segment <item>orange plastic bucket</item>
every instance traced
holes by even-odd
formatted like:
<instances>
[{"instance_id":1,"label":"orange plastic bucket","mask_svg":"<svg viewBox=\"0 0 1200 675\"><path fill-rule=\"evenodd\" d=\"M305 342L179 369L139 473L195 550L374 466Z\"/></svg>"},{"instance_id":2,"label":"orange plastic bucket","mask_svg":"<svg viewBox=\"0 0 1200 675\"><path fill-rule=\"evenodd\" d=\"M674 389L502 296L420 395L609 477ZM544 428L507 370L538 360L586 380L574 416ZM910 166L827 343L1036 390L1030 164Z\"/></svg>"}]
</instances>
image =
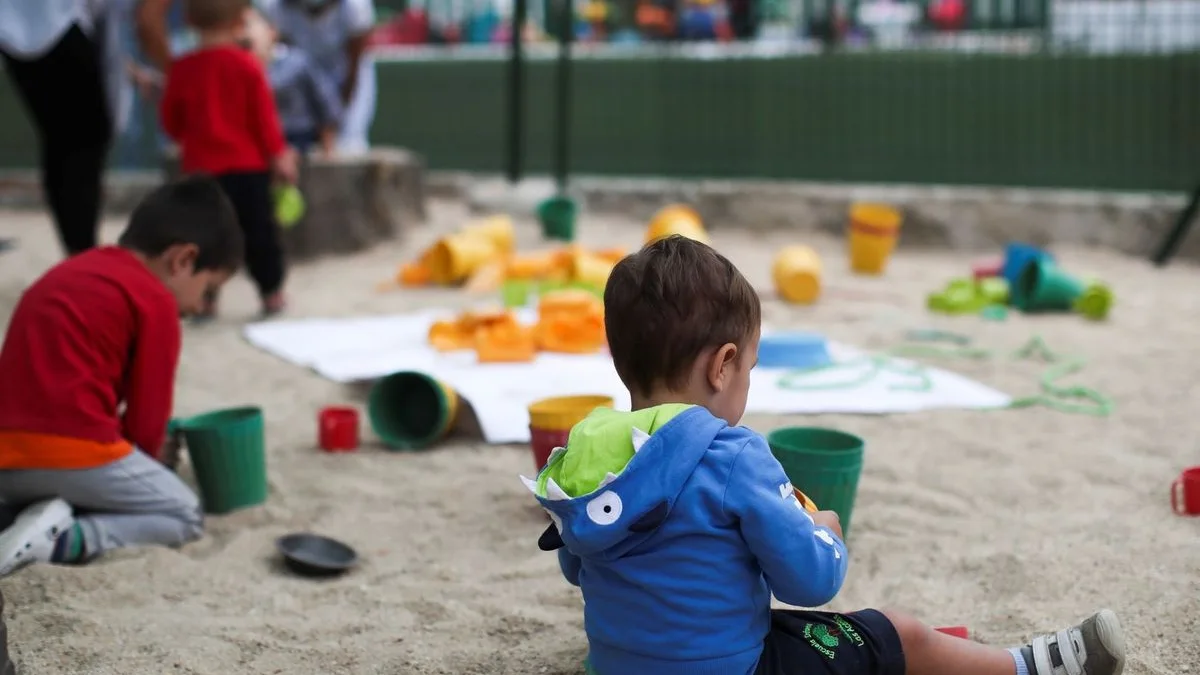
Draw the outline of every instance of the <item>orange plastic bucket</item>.
<instances>
[{"instance_id":1,"label":"orange plastic bucket","mask_svg":"<svg viewBox=\"0 0 1200 675\"><path fill-rule=\"evenodd\" d=\"M531 438L531 448L536 466L539 471L544 467L552 450L556 447L565 446L571 428L598 407L612 407L614 402L612 397L599 395L585 395L547 398L532 403L529 407Z\"/></svg>"},{"instance_id":2,"label":"orange plastic bucket","mask_svg":"<svg viewBox=\"0 0 1200 675\"><path fill-rule=\"evenodd\" d=\"M849 214L848 235L850 266L854 272L876 275L883 273L897 242L902 222L902 214L890 205L862 203L852 206Z\"/></svg>"}]
</instances>

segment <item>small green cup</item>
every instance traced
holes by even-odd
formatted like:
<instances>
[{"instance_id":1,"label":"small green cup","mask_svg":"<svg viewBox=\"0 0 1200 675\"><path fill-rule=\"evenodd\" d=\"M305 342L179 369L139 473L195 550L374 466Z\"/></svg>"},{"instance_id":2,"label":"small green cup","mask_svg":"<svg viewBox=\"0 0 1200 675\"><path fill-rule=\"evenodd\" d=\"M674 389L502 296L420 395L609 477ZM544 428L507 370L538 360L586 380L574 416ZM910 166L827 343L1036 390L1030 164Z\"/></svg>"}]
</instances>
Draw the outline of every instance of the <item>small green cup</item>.
<instances>
[{"instance_id":1,"label":"small green cup","mask_svg":"<svg viewBox=\"0 0 1200 675\"><path fill-rule=\"evenodd\" d=\"M576 221L578 210L576 202L568 197L562 196L555 196L541 202L537 208L537 215L542 228L543 238L569 242L574 241L576 230Z\"/></svg>"},{"instance_id":2,"label":"small green cup","mask_svg":"<svg viewBox=\"0 0 1200 675\"><path fill-rule=\"evenodd\" d=\"M264 503L269 495L265 456L264 418L260 407L242 407L216 411L172 422L170 431L182 434L194 471L205 513L222 514Z\"/></svg>"},{"instance_id":3,"label":"small green cup","mask_svg":"<svg viewBox=\"0 0 1200 675\"><path fill-rule=\"evenodd\" d=\"M809 427L787 427L774 430L767 436L768 444L794 487L802 491L822 510L832 510L839 514L844 535L848 536L860 476L863 464L864 442L857 436L832 429Z\"/></svg>"},{"instance_id":4,"label":"small green cup","mask_svg":"<svg viewBox=\"0 0 1200 675\"><path fill-rule=\"evenodd\" d=\"M1028 263L1022 270L1015 284L1010 290L1010 298L1013 305L1024 312L1036 312L1071 311L1076 300L1084 292L1084 283L1069 274L1052 261L1045 258L1038 258Z\"/></svg>"}]
</instances>

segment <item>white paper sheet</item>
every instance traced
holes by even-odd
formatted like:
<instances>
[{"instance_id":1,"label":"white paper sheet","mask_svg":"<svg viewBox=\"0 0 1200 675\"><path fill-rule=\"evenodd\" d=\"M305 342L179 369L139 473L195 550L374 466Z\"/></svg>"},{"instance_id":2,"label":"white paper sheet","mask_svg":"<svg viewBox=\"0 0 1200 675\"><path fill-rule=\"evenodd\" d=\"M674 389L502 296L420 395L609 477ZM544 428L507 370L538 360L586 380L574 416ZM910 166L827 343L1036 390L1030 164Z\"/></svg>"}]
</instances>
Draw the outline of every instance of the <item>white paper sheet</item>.
<instances>
[{"instance_id":1,"label":"white paper sheet","mask_svg":"<svg viewBox=\"0 0 1200 675\"><path fill-rule=\"evenodd\" d=\"M617 409L629 409L629 397L606 354L584 355L540 354L532 364L478 364L473 351L442 353L428 346L426 338L432 321L451 314L440 310L412 314L363 318L274 321L248 325L243 333L250 343L289 362L312 369L327 379L344 383L371 380L403 369L424 372L454 388L475 409L485 439L491 443L518 443L529 441L527 406L545 397L588 394L613 396ZM935 368L922 369L923 377L904 373L913 363L899 360L900 367L883 367L861 384L848 389L841 385L858 381L870 365L861 350L832 342L829 351L836 362L850 365L816 375L805 376L801 385L824 388L804 390L782 388L779 384L787 370L758 368L752 373L747 412L785 414L843 413L872 414L898 413L941 408L997 408L1009 405L1009 396L961 376ZM913 391L925 384L928 390Z\"/></svg>"}]
</instances>

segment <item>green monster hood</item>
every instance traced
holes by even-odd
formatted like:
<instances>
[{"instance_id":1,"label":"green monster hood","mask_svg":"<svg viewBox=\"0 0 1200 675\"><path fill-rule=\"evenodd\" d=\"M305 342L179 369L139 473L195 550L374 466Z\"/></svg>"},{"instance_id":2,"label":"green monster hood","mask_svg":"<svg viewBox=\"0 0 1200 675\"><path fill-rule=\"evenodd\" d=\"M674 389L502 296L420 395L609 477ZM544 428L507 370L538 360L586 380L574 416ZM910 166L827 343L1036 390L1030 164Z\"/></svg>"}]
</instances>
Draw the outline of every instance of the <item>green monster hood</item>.
<instances>
[{"instance_id":1,"label":"green monster hood","mask_svg":"<svg viewBox=\"0 0 1200 675\"><path fill-rule=\"evenodd\" d=\"M536 495L547 498L552 490L561 497L576 498L592 493L605 485L622 472L642 443L669 421L692 406L685 404L666 404L631 412L622 412L607 408L598 408L572 429L568 437L567 452L557 451L537 480Z\"/></svg>"}]
</instances>

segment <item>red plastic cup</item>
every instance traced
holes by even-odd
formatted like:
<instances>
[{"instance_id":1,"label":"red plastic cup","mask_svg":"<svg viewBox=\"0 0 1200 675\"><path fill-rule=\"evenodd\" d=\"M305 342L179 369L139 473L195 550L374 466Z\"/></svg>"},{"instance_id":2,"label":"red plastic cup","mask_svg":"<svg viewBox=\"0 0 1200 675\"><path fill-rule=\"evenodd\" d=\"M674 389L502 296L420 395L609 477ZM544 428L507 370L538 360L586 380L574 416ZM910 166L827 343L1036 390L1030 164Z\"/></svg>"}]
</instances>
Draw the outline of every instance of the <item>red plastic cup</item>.
<instances>
[{"instance_id":1,"label":"red plastic cup","mask_svg":"<svg viewBox=\"0 0 1200 675\"><path fill-rule=\"evenodd\" d=\"M539 472L545 467L554 448L566 446L570 430L558 430L542 429L530 426L531 438L531 448L536 468Z\"/></svg>"},{"instance_id":2,"label":"red plastic cup","mask_svg":"<svg viewBox=\"0 0 1200 675\"><path fill-rule=\"evenodd\" d=\"M974 279L978 281L982 279L1002 276L1004 263L1004 258L997 257L979 260L972 264L972 274Z\"/></svg>"},{"instance_id":3,"label":"red plastic cup","mask_svg":"<svg viewBox=\"0 0 1200 675\"><path fill-rule=\"evenodd\" d=\"M1200 466L1185 469L1171 485L1171 505L1174 512L1179 515L1200 516Z\"/></svg>"},{"instance_id":4,"label":"red plastic cup","mask_svg":"<svg viewBox=\"0 0 1200 675\"><path fill-rule=\"evenodd\" d=\"M357 449L359 445L359 413L354 407L332 406L322 409L319 415L319 425L318 434L320 447L327 452L351 452Z\"/></svg>"}]
</instances>

